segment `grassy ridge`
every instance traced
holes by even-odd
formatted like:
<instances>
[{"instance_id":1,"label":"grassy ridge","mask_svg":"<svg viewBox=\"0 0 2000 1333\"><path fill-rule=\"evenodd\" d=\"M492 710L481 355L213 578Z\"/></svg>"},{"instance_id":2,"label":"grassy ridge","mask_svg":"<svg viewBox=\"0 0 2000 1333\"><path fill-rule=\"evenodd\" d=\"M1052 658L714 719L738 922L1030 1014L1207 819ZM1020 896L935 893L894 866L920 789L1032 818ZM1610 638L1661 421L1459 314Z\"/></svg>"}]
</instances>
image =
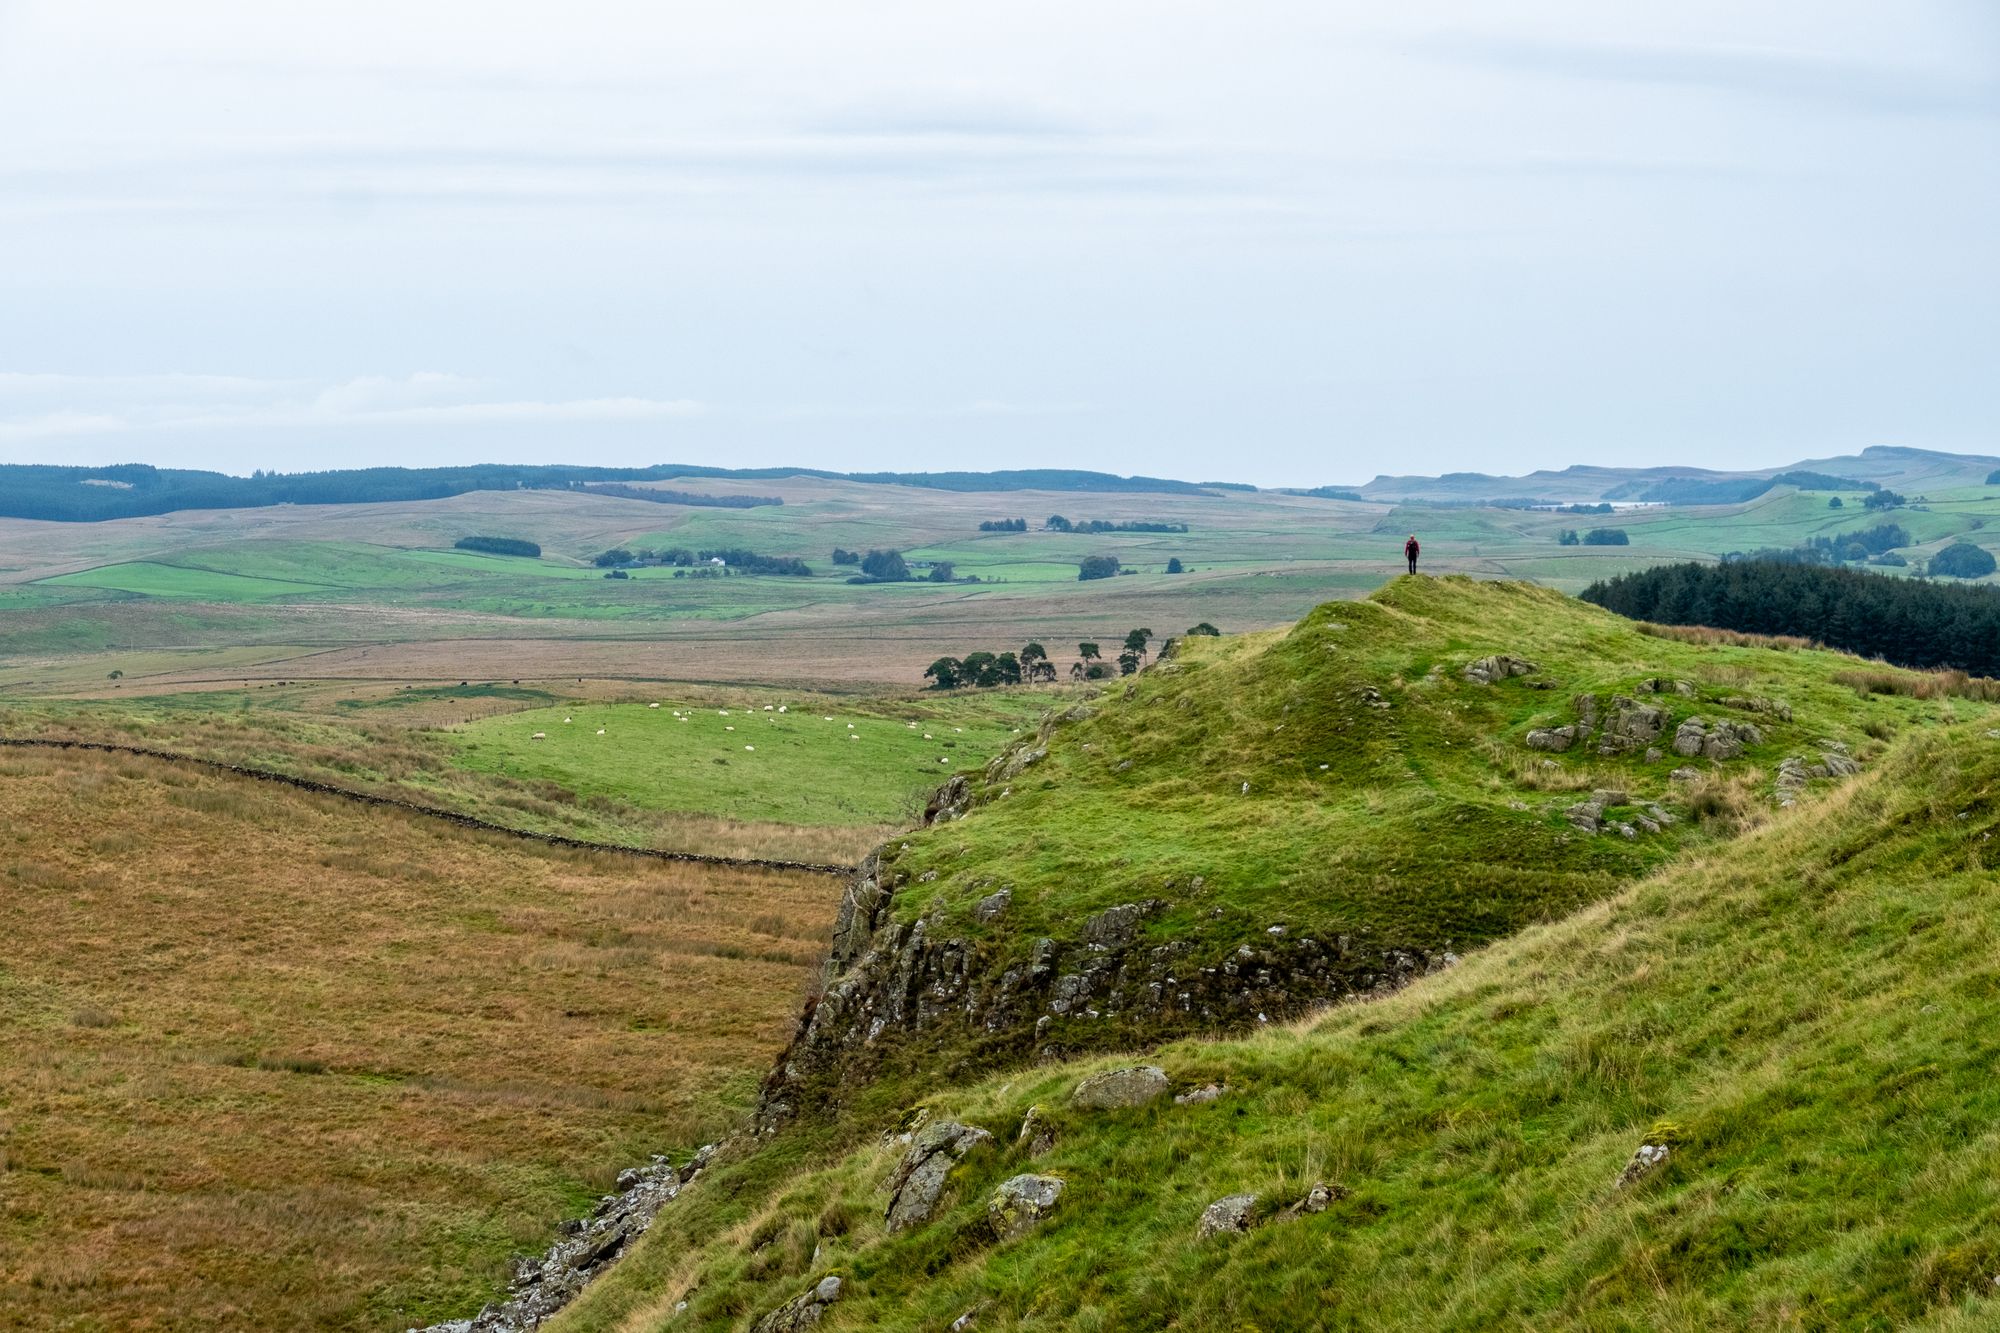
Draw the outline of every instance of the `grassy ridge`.
<instances>
[{"instance_id":1,"label":"grassy ridge","mask_svg":"<svg viewBox=\"0 0 2000 1333\"><path fill-rule=\"evenodd\" d=\"M1273 934L1350 939L1362 959L1391 950L1460 951L1599 899L1690 847L1734 834L1746 811L1768 808L1778 760L1834 740L1867 757L1899 729L1948 716L1953 701L1861 696L1833 676L1855 662L1841 654L1699 647L1644 635L1631 623L1532 585L1403 578L1367 601L1327 603L1290 631L1185 643L1179 652L1049 735L1044 758L1019 772L977 779L971 816L898 839L882 857L900 919L972 941L985 976L1024 960L1042 936L1075 939L1086 916L1121 903L1157 900L1145 938L1194 943L1204 963ZM1668 712L1656 759L1578 750L1547 756L1524 746L1530 729L1572 722L1576 695L1633 696ZM1765 738L1729 764L1698 763L1698 782L1672 781L1674 727L1694 716L1756 720ZM1599 788L1623 793L1607 818L1633 824L1658 802L1677 822L1627 838L1580 833L1566 811ZM1495 685L1464 679L1467 663L1497 652L1532 658L1537 671ZM1073 1015L1051 1019L1048 1040L1102 1044L1101 1020ZM1014 890L1007 917L982 924L973 907L1000 884ZM1791 719L1725 706L1748 695L1790 709ZM1682 683L1691 694L1643 692L1660 678Z\"/></svg>"},{"instance_id":2,"label":"grassy ridge","mask_svg":"<svg viewBox=\"0 0 2000 1333\"><path fill-rule=\"evenodd\" d=\"M1533 928L1393 997L1242 1041L1178 1043L1155 1054L1178 1085L1227 1084L1216 1103L1089 1114L1067 1106L1069 1088L1098 1064L1060 1066L944 1091L909 1085L911 1099L995 1131L999 1147L974 1154L953 1178L953 1205L922 1229L886 1236L877 1189L901 1149L874 1141L846 1152L808 1141L761 1151L728 1167L665 1215L640 1250L557 1324L561 1331L732 1328L833 1271L847 1280L825 1328L938 1329L970 1309L988 1329L1630 1329L1984 1327L1997 1313L1992 1278L2000 1269L2000 1094L1989 1072L2000 1043L2000 902L1990 892L2000 829L2000 747L1979 725L1909 731L1870 773L1732 843L1676 864L1563 923ZM1022 1240L995 1243L982 1205L1000 1179L1030 1169L1070 1183L1054 1220ZM1215 1197L1256 1191L1268 1220L1247 1235L1196 1242L1196 1216ZM1033 1160L1011 1141L1031 1105L1055 1116L1057 1146ZM1346 1191L1325 1214L1286 1219L1269 1215L1321 1179ZM1641 1142L1668 1144L1667 1164L1625 1189L1613 1182Z\"/></svg>"}]
</instances>

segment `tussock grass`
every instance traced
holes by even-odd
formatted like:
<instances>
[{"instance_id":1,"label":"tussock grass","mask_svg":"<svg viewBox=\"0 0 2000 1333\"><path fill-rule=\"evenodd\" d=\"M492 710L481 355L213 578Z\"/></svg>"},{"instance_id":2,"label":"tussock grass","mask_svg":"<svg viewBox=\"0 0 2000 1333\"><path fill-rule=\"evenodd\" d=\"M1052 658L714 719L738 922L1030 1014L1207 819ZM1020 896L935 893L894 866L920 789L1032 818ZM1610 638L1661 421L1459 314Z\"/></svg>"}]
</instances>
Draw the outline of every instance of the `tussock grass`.
<instances>
[{"instance_id":1,"label":"tussock grass","mask_svg":"<svg viewBox=\"0 0 2000 1333\"><path fill-rule=\"evenodd\" d=\"M0 956L0 1318L8 1328L394 1328L476 1310L502 1281L508 1255L540 1247L621 1169L659 1151L685 1152L735 1120L788 1028L838 897L838 881L557 851L275 787L126 758L65 753L0 771L0 881L10 909Z\"/></svg>"},{"instance_id":2,"label":"tussock grass","mask_svg":"<svg viewBox=\"0 0 2000 1333\"><path fill-rule=\"evenodd\" d=\"M1833 677L1834 682L1851 687L1862 695L1892 695L1926 700L1952 698L1966 699L1986 703L2000 702L2000 680L1972 676L1960 670L1921 672L1885 667L1838 671Z\"/></svg>"},{"instance_id":3,"label":"tussock grass","mask_svg":"<svg viewBox=\"0 0 2000 1333\"><path fill-rule=\"evenodd\" d=\"M1649 636L1699 646L1721 646L1758 648L1777 651L1825 650L1825 646L1805 637L1785 635L1770 635L1699 625L1673 625L1650 622L1637 622L1638 631Z\"/></svg>"}]
</instances>

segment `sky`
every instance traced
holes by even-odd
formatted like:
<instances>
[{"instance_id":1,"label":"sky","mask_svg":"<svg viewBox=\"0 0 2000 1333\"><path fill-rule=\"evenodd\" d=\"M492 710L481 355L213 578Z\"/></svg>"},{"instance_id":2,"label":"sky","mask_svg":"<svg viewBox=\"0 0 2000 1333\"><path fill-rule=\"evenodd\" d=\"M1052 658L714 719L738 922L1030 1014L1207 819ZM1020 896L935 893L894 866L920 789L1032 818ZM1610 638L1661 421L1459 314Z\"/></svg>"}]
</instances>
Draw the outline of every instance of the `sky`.
<instances>
[{"instance_id":1,"label":"sky","mask_svg":"<svg viewBox=\"0 0 2000 1333\"><path fill-rule=\"evenodd\" d=\"M1362 482L1378 473L1519 472L1574 464L1769 466L1881 444L2000 453L2000 7L1989 0L1300 0L911 1L374 0L0 0L0 461L293 470L494 461L938 470L1052 466L1279 486Z\"/></svg>"}]
</instances>

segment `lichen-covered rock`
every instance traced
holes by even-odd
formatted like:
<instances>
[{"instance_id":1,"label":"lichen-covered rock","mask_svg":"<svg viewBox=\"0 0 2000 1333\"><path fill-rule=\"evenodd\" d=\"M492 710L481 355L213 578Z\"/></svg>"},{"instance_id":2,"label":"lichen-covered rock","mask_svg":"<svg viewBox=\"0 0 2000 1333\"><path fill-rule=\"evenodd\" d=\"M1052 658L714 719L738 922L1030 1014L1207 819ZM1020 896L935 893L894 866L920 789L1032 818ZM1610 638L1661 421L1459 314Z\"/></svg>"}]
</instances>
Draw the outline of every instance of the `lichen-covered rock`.
<instances>
[{"instance_id":1,"label":"lichen-covered rock","mask_svg":"<svg viewBox=\"0 0 2000 1333\"><path fill-rule=\"evenodd\" d=\"M1030 1229L1053 1212L1066 1186L1062 1179L1049 1175L1023 1174L1011 1178L998 1187L988 1206L988 1216L996 1235L1002 1239L1012 1238Z\"/></svg>"},{"instance_id":2,"label":"lichen-covered rock","mask_svg":"<svg viewBox=\"0 0 2000 1333\"><path fill-rule=\"evenodd\" d=\"M1221 1084L1212 1083L1174 1096L1174 1102L1178 1105L1199 1105L1213 1102L1219 1099L1225 1090Z\"/></svg>"},{"instance_id":3,"label":"lichen-covered rock","mask_svg":"<svg viewBox=\"0 0 2000 1333\"><path fill-rule=\"evenodd\" d=\"M970 809L972 794L969 782L963 774L954 776L934 792L927 803L922 822L927 827L937 823L947 822L963 817Z\"/></svg>"},{"instance_id":4,"label":"lichen-covered rock","mask_svg":"<svg viewBox=\"0 0 2000 1333\"><path fill-rule=\"evenodd\" d=\"M766 1315L754 1325L753 1333L797 1333L817 1326L826 1310L840 1298L843 1281L839 1276L830 1275L821 1279L813 1288Z\"/></svg>"},{"instance_id":5,"label":"lichen-covered rock","mask_svg":"<svg viewBox=\"0 0 2000 1333\"><path fill-rule=\"evenodd\" d=\"M1149 1065L1123 1068L1089 1076L1080 1082L1072 1093L1072 1100L1076 1105L1091 1109L1120 1109L1144 1106L1166 1094L1169 1089L1169 1080L1161 1068Z\"/></svg>"},{"instance_id":6,"label":"lichen-covered rock","mask_svg":"<svg viewBox=\"0 0 2000 1333\"><path fill-rule=\"evenodd\" d=\"M1508 654L1497 654L1476 660L1463 668L1462 674L1465 680L1478 684L1492 684L1512 677L1530 674L1537 669L1534 663Z\"/></svg>"},{"instance_id":7,"label":"lichen-covered rock","mask_svg":"<svg viewBox=\"0 0 2000 1333\"><path fill-rule=\"evenodd\" d=\"M1693 758L1702 755L1706 737L1706 719L1695 717L1682 722L1676 730L1672 745L1674 752L1682 757Z\"/></svg>"},{"instance_id":8,"label":"lichen-covered rock","mask_svg":"<svg viewBox=\"0 0 2000 1333\"><path fill-rule=\"evenodd\" d=\"M1004 888L982 898L974 906L974 918L983 923L988 923L1002 916L1012 905L1013 895L1011 888Z\"/></svg>"},{"instance_id":9,"label":"lichen-covered rock","mask_svg":"<svg viewBox=\"0 0 2000 1333\"><path fill-rule=\"evenodd\" d=\"M1247 1232L1251 1226L1259 1196L1253 1193L1243 1193L1223 1197L1208 1205L1199 1218L1196 1229L1196 1240L1203 1240L1221 1234L1237 1234Z\"/></svg>"},{"instance_id":10,"label":"lichen-covered rock","mask_svg":"<svg viewBox=\"0 0 2000 1333\"><path fill-rule=\"evenodd\" d=\"M887 1185L891 1199L885 1212L885 1225L891 1233L930 1220L952 1169L972 1150L993 1140L989 1131L950 1119L928 1123L913 1136L912 1142Z\"/></svg>"}]
</instances>

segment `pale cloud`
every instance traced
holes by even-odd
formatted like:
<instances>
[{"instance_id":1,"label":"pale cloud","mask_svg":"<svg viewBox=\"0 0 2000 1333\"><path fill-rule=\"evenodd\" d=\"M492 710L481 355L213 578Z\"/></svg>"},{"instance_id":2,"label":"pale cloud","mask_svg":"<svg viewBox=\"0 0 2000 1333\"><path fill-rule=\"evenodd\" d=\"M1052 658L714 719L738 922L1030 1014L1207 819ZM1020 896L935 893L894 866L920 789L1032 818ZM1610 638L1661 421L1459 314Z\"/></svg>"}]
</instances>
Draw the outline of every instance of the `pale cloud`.
<instances>
[{"instance_id":1,"label":"pale cloud","mask_svg":"<svg viewBox=\"0 0 2000 1333\"><path fill-rule=\"evenodd\" d=\"M454 427L664 422L701 416L704 406L689 400L663 400L628 396L551 401L480 397L493 387L478 379L428 372L399 377L367 376L323 386L225 376L181 375L94 378L0 372L0 441L29 441L153 432L274 431L432 426ZM87 401L118 400L118 411L66 410L4 412L5 406L54 394Z\"/></svg>"},{"instance_id":2,"label":"pale cloud","mask_svg":"<svg viewBox=\"0 0 2000 1333\"><path fill-rule=\"evenodd\" d=\"M1883 442L1988 451L2000 433L1989 326L2000 299L2000 178L1993 155L2000 26L1992 0L1476 0L1015 3L765 0L755 5L663 6L643 0L287 0L0 0L0 458L302 468L365 462L662 458L866 470L931 466L941 457L1287 484L1360 481L1380 469L1519 473L1578 462L1778 464Z\"/></svg>"}]
</instances>

